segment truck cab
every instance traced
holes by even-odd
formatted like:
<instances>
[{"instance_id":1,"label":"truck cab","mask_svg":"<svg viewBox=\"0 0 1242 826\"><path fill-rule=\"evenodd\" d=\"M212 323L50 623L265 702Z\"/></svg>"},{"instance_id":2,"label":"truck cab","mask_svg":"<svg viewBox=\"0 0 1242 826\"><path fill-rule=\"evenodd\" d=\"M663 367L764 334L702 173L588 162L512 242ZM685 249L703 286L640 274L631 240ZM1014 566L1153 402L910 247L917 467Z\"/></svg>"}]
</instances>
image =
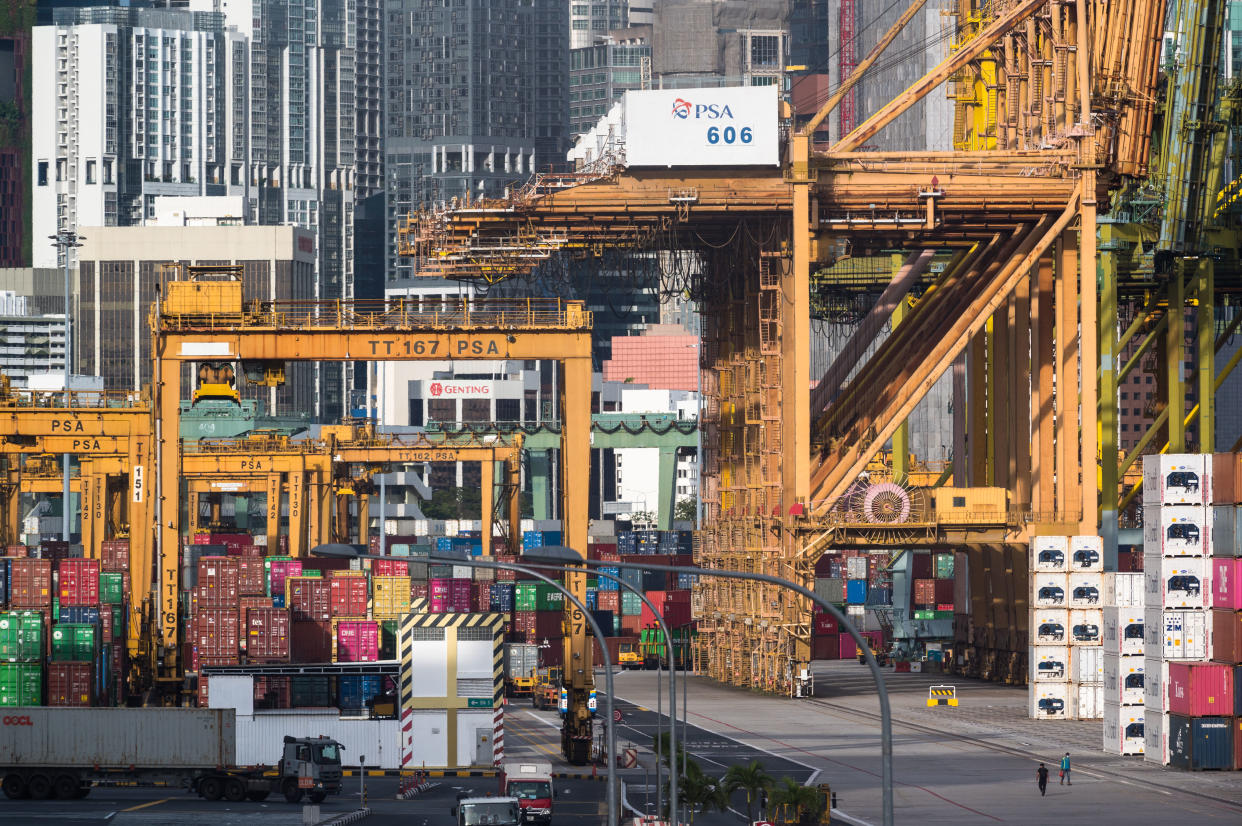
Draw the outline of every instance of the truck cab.
<instances>
[{"instance_id":1,"label":"truck cab","mask_svg":"<svg viewBox=\"0 0 1242 826\"><path fill-rule=\"evenodd\" d=\"M278 767L281 792L290 803L297 803L305 792L313 803L321 802L329 794L340 794L342 780L341 759L342 746L336 741L328 737L300 738L285 736L283 753Z\"/></svg>"},{"instance_id":2,"label":"truck cab","mask_svg":"<svg viewBox=\"0 0 1242 826\"><path fill-rule=\"evenodd\" d=\"M512 797L467 797L457 801L452 811L457 826L521 826L522 822L519 801Z\"/></svg>"},{"instance_id":3,"label":"truck cab","mask_svg":"<svg viewBox=\"0 0 1242 826\"><path fill-rule=\"evenodd\" d=\"M502 764L499 777L501 795L518 799L523 824L538 824L546 826L552 822L555 794L552 777L552 764L546 761L513 761Z\"/></svg>"}]
</instances>

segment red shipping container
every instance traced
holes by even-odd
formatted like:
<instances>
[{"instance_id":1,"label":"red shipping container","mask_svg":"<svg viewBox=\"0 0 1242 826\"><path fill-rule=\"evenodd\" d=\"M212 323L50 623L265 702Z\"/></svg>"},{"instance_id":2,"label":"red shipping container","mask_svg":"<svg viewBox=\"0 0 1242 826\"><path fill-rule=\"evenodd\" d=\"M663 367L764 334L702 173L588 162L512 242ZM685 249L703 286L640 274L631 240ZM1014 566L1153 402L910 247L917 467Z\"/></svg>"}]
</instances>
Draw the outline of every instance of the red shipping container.
<instances>
[{"instance_id":1,"label":"red shipping container","mask_svg":"<svg viewBox=\"0 0 1242 826\"><path fill-rule=\"evenodd\" d=\"M257 557L261 558L265 556L266 548L265 546L250 544L241 547L241 556L249 558Z\"/></svg>"},{"instance_id":2,"label":"red shipping container","mask_svg":"<svg viewBox=\"0 0 1242 826\"><path fill-rule=\"evenodd\" d=\"M301 663L330 663L332 647L332 629L329 621L293 621L291 625L291 661Z\"/></svg>"},{"instance_id":3,"label":"red shipping container","mask_svg":"<svg viewBox=\"0 0 1242 826\"><path fill-rule=\"evenodd\" d=\"M428 580L428 592L430 597L439 597L448 598L450 591L450 579L446 578L433 578Z\"/></svg>"},{"instance_id":4,"label":"red shipping container","mask_svg":"<svg viewBox=\"0 0 1242 826\"><path fill-rule=\"evenodd\" d=\"M269 595L284 595L286 591L285 582L290 577L301 576L303 569L303 564L301 560L271 560L270 565L270 584Z\"/></svg>"},{"instance_id":5,"label":"red shipping container","mask_svg":"<svg viewBox=\"0 0 1242 826\"><path fill-rule=\"evenodd\" d=\"M248 626L248 613L250 609L257 608L273 608L273 602L270 597L260 596L244 596L239 598L238 612L239 624L241 631L241 648L246 649L246 630Z\"/></svg>"},{"instance_id":6,"label":"red shipping container","mask_svg":"<svg viewBox=\"0 0 1242 826\"><path fill-rule=\"evenodd\" d=\"M913 604L917 606L933 606L936 602L936 580L930 579L915 579L913 591ZM952 592L950 588L950 601L952 598Z\"/></svg>"},{"instance_id":7,"label":"red shipping container","mask_svg":"<svg viewBox=\"0 0 1242 826\"><path fill-rule=\"evenodd\" d=\"M486 612L490 610L490 595L491 583L487 582L480 582L474 584L472 599L470 611Z\"/></svg>"},{"instance_id":8,"label":"red shipping container","mask_svg":"<svg viewBox=\"0 0 1242 826\"><path fill-rule=\"evenodd\" d=\"M250 662L271 662L288 661L290 656L290 613L284 609L267 607L249 609L247 613L247 638L246 643L247 657Z\"/></svg>"},{"instance_id":9,"label":"red shipping container","mask_svg":"<svg viewBox=\"0 0 1242 826\"><path fill-rule=\"evenodd\" d=\"M405 559L389 558L387 559L375 559L371 560L371 571L373 575L382 576L409 576L409 562Z\"/></svg>"},{"instance_id":10,"label":"red shipping container","mask_svg":"<svg viewBox=\"0 0 1242 826\"><path fill-rule=\"evenodd\" d=\"M631 615L622 615L622 619L621 626L624 631L630 634L638 634L641 629L641 617L636 613Z\"/></svg>"},{"instance_id":11,"label":"red shipping container","mask_svg":"<svg viewBox=\"0 0 1242 826\"><path fill-rule=\"evenodd\" d=\"M69 558L69 547L67 542L56 540L43 540L37 547L36 551L39 558L47 559L57 561Z\"/></svg>"},{"instance_id":12,"label":"red shipping container","mask_svg":"<svg viewBox=\"0 0 1242 826\"><path fill-rule=\"evenodd\" d=\"M52 603L52 566L49 560L29 558L19 558L10 561L10 579L9 608L49 608Z\"/></svg>"},{"instance_id":13,"label":"red shipping container","mask_svg":"<svg viewBox=\"0 0 1242 826\"><path fill-rule=\"evenodd\" d=\"M929 579L933 578L933 563L931 555L927 553L920 553L910 552L913 554L911 558L911 577L916 580L921 579Z\"/></svg>"},{"instance_id":14,"label":"red shipping container","mask_svg":"<svg viewBox=\"0 0 1242 826\"><path fill-rule=\"evenodd\" d=\"M8 545L5 549L5 556L12 558L21 558L29 556L29 549L24 545Z\"/></svg>"},{"instance_id":15,"label":"red shipping container","mask_svg":"<svg viewBox=\"0 0 1242 826\"><path fill-rule=\"evenodd\" d=\"M857 645L852 636L846 633L839 633L839 659L855 659L858 655L858 650Z\"/></svg>"},{"instance_id":16,"label":"red shipping container","mask_svg":"<svg viewBox=\"0 0 1242 826\"><path fill-rule=\"evenodd\" d=\"M609 563L613 563L621 561L620 555L614 552L601 552L599 555L599 561Z\"/></svg>"},{"instance_id":17,"label":"red shipping container","mask_svg":"<svg viewBox=\"0 0 1242 826\"><path fill-rule=\"evenodd\" d=\"M238 605L239 589L239 560L231 557L210 556L199 558L198 566L199 606L214 608L234 608Z\"/></svg>"},{"instance_id":18,"label":"red shipping container","mask_svg":"<svg viewBox=\"0 0 1242 826\"><path fill-rule=\"evenodd\" d=\"M1212 633L1211 659L1215 662L1231 665L1242 664L1242 612L1218 609L1214 609L1211 613Z\"/></svg>"},{"instance_id":19,"label":"red shipping container","mask_svg":"<svg viewBox=\"0 0 1242 826\"><path fill-rule=\"evenodd\" d=\"M1234 712L1234 668L1228 665L1216 664L1170 662L1169 667L1169 678L1167 690L1170 713L1194 716L1232 716Z\"/></svg>"},{"instance_id":20,"label":"red shipping container","mask_svg":"<svg viewBox=\"0 0 1242 826\"><path fill-rule=\"evenodd\" d=\"M47 673L47 697L49 706L61 706L88 707L93 705L95 700L94 681L94 663L54 662L48 664Z\"/></svg>"},{"instance_id":21,"label":"red shipping container","mask_svg":"<svg viewBox=\"0 0 1242 826\"><path fill-rule=\"evenodd\" d=\"M348 576L334 575L329 578L330 608L332 617L366 617L369 603L369 585L367 576Z\"/></svg>"},{"instance_id":22,"label":"red shipping container","mask_svg":"<svg viewBox=\"0 0 1242 826\"><path fill-rule=\"evenodd\" d=\"M101 546L101 556L102 572L127 572L129 568L129 539L113 539L102 541Z\"/></svg>"},{"instance_id":23,"label":"red shipping container","mask_svg":"<svg viewBox=\"0 0 1242 826\"><path fill-rule=\"evenodd\" d=\"M290 609L293 621L328 621L331 617L331 605L329 580L318 577L292 577L286 580L286 608Z\"/></svg>"},{"instance_id":24,"label":"red shipping container","mask_svg":"<svg viewBox=\"0 0 1242 826\"><path fill-rule=\"evenodd\" d=\"M684 626L689 624L692 620L692 615L689 603L665 602L663 615L666 623L670 629Z\"/></svg>"},{"instance_id":25,"label":"red shipping container","mask_svg":"<svg viewBox=\"0 0 1242 826\"><path fill-rule=\"evenodd\" d=\"M288 555L289 543L289 538L287 534L283 534L278 536L277 546L279 553L275 555L283 556Z\"/></svg>"},{"instance_id":26,"label":"red shipping container","mask_svg":"<svg viewBox=\"0 0 1242 826\"><path fill-rule=\"evenodd\" d=\"M517 577L517 572L510 569L495 569L495 581L508 582L515 581ZM516 559L513 557L506 557L502 558L498 557L498 561L512 560Z\"/></svg>"},{"instance_id":27,"label":"red shipping container","mask_svg":"<svg viewBox=\"0 0 1242 826\"><path fill-rule=\"evenodd\" d=\"M379 635L377 622L364 620L339 620L336 624L336 662L372 662L379 659Z\"/></svg>"},{"instance_id":28,"label":"red shipping container","mask_svg":"<svg viewBox=\"0 0 1242 826\"><path fill-rule=\"evenodd\" d=\"M834 660L839 658L841 653L839 638L837 634L823 634L812 637L812 660Z\"/></svg>"},{"instance_id":29,"label":"red shipping container","mask_svg":"<svg viewBox=\"0 0 1242 826\"><path fill-rule=\"evenodd\" d=\"M836 618L830 613L817 611L814 615L813 630L813 634L817 636L824 636L838 633L839 630ZM838 652L834 652L834 656L830 658L836 658Z\"/></svg>"},{"instance_id":30,"label":"red shipping container","mask_svg":"<svg viewBox=\"0 0 1242 826\"><path fill-rule=\"evenodd\" d=\"M242 557L237 559L237 592L239 597L250 595L261 595L266 594L265 561L262 557Z\"/></svg>"},{"instance_id":31,"label":"red shipping container","mask_svg":"<svg viewBox=\"0 0 1242 826\"><path fill-rule=\"evenodd\" d=\"M97 606L99 602L99 584L100 564L99 560L84 558L62 559L58 566L58 582L57 593L60 604L67 606Z\"/></svg>"},{"instance_id":32,"label":"red shipping container","mask_svg":"<svg viewBox=\"0 0 1242 826\"><path fill-rule=\"evenodd\" d=\"M934 587L934 603L939 604L952 604L954 601L954 580L950 579L936 579Z\"/></svg>"},{"instance_id":33,"label":"red shipping container","mask_svg":"<svg viewBox=\"0 0 1242 826\"><path fill-rule=\"evenodd\" d=\"M418 599L427 599L429 595L429 586L426 581L418 580L411 580L411 600Z\"/></svg>"},{"instance_id":34,"label":"red shipping container","mask_svg":"<svg viewBox=\"0 0 1242 826\"><path fill-rule=\"evenodd\" d=\"M99 612L100 620L100 642L106 644L113 642L113 617L112 606L103 606Z\"/></svg>"},{"instance_id":35,"label":"red shipping container","mask_svg":"<svg viewBox=\"0 0 1242 826\"><path fill-rule=\"evenodd\" d=\"M620 612L620 591L616 590L601 590L597 592L597 601L598 609L602 611L611 611L615 614Z\"/></svg>"},{"instance_id":36,"label":"red shipping container","mask_svg":"<svg viewBox=\"0 0 1242 826\"><path fill-rule=\"evenodd\" d=\"M230 665L239 663L240 641L240 631L238 613L235 607L215 608L201 608L194 614L193 631L194 657L193 670L198 671L203 665Z\"/></svg>"},{"instance_id":37,"label":"red shipping container","mask_svg":"<svg viewBox=\"0 0 1242 826\"><path fill-rule=\"evenodd\" d=\"M1225 608L1236 611L1242 610L1242 582L1238 581L1242 573L1242 558L1214 558L1209 560L1211 568L1211 606L1215 608Z\"/></svg>"},{"instance_id":38,"label":"red shipping container","mask_svg":"<svg viewBox=\"0 0 1242 826\"><path fill-rule=\"evenodd\" d=\"M212 544L211 534L207 533L196 533L193 537L193 544L198 545L205 545Z\"/></svg>"}]
</instances>

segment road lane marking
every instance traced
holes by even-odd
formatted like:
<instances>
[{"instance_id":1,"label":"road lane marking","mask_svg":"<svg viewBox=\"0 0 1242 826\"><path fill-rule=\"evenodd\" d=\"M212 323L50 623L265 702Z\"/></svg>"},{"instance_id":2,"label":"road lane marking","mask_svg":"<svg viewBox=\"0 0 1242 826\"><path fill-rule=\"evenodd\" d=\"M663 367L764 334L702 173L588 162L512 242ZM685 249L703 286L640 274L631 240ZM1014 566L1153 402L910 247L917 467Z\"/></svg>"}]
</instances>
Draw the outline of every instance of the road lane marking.
<instances>
[{"instance_id":1,"label":"road lane marking","mask_svg":"<svg viewBox=\"0 0 1242 826\"><path fill-rule=\"evenodd\" d=\"M544 718L533 713L533 712L528 711L524 713L532 719L547 726L560 731L561 726L549 721Z\"/></svg>"},{"instance_id":2,"label":"road lane marking","mask_svg":"<svg viewBox=\"0 0 1242 826\"><path fill-rule=\"evenodd\" d=\"M163 799L152 801L122 810L122 812L132 812L171 801L174 798L166 798Z\"/></svg>"}]
</instances>

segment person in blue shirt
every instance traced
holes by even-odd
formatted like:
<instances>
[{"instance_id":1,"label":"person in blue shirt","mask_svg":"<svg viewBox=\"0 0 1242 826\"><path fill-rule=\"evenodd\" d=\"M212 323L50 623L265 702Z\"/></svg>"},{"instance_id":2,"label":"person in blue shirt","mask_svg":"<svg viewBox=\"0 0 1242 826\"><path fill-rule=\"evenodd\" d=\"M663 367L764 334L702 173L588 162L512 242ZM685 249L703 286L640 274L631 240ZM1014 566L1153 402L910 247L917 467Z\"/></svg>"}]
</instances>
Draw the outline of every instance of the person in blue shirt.
<instances>
[{"instance_id":1,"label":"person in blue shirt","mask_svg":"<svg viewBox=\"0 0 1242 826\"><path fill-rule=\"evenodd\" d=\"M1066 785L1072 785L1070 779L1071 765L1070 756L1067 751L1061 761L1060 768L1060 776L1061 784Z\"/></svg>"}]
</instances>

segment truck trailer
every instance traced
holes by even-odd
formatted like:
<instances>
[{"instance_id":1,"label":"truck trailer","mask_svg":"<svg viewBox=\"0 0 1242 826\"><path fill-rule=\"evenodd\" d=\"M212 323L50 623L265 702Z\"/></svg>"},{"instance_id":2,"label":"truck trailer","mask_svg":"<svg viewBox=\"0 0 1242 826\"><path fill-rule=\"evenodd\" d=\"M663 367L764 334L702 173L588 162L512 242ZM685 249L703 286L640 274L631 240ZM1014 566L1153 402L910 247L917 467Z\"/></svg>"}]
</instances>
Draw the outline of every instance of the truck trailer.
<instances>
[{"instance_id":1,"label":"truck trailer","mask_svg":"<svg viewBox=\"0 0 1242 826\"><path fill-rule=\"evenodd\" d=\"M341 744L327 737L297 738L286 736L279 748L273 743L273 756L280 756L275 765L235 766L236 722L234 709L9 707L0 717L0 788L9 799L72 799L86 797L95 782L124 781L141 785L161 783L183 787L211 800L262 801L275 791L294 804L305 794L314 803L341 791Z\"/></svg>"}]
</instances>

